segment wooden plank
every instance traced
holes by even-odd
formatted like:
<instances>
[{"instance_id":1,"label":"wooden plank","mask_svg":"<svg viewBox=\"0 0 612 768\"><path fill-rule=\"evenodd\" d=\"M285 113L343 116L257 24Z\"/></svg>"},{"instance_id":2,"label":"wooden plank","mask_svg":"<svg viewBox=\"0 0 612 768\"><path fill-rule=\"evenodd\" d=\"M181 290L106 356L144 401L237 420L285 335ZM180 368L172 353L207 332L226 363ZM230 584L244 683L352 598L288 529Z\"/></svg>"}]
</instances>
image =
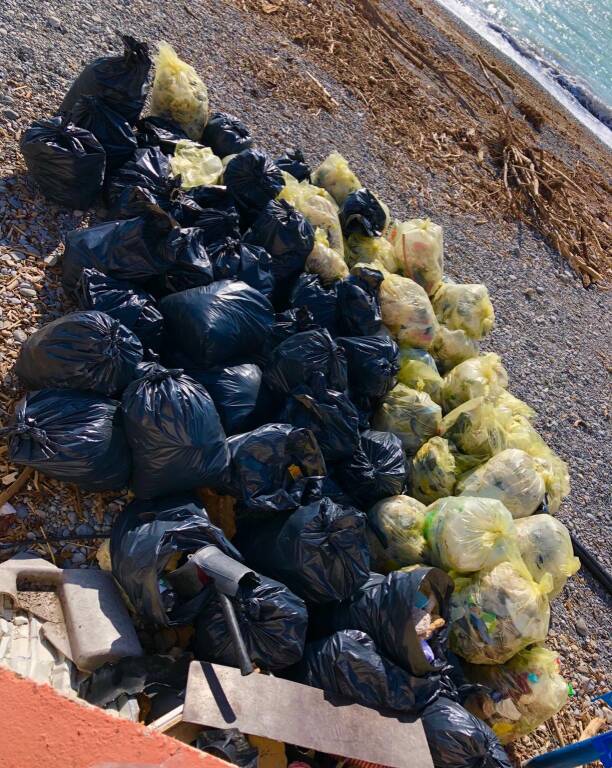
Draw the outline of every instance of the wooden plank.
<instances>
[{"instance_id":1,"label":"wooden plank","mask_svg":"<svg viewBox=\"0 0 612 768\"><path fill-rule=\"evenodd\" d=\"M243 678L237 668L193 661L190 667L183 716L186 722L217 728L237 728L245 734L264 737L327 753L397 768L434 768L421 722L410 718L388 716L357 704L334 702L321 690L262 674L252 674Z\"/></svg>"}]
</instances>

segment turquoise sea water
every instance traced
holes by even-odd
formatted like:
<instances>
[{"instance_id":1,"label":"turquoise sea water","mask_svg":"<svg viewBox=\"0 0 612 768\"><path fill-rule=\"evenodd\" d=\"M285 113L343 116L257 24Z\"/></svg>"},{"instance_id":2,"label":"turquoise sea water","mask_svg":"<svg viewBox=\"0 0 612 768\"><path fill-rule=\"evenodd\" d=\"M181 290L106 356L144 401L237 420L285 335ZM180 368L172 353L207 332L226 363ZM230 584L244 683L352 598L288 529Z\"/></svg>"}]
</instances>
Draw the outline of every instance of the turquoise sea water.
<instances>
[{"instance_id":1,"label":"turquoise sea water","mask_svg":"<svg viewBox=\"0 0 612 768\"><path fill-rule=\"evenodd\" d=\"M525 69L606 143L612 147L612 0L438 0L445 6Z\"/></svg>"}]
</instances>

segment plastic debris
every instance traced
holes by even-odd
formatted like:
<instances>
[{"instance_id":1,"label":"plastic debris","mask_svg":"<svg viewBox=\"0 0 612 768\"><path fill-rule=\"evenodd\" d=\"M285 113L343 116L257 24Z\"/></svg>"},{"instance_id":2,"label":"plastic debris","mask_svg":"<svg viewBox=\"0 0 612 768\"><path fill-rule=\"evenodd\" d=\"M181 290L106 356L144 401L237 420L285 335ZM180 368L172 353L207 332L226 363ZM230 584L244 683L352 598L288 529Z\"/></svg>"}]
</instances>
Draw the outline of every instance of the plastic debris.
<instances>
[{"instance_id":1,"label":"plastic debris","mask_svg":"<svg viewBox=\"0 0 612 768\"><path fill-rule=\"evenodd\" d=\"M392 226L388 235L389 241L393 244L396 262L403 275L412 279L416 282L431 296L435 293L442 280L444 263L443 250L443 237L442 228L428 219L414 219L404 222L397 222Z\"/></svg>"},{"instance_id":2,"label":"plastic debris","mask_svg":"<svg viewBox=\"0 0 612 768\"><path fill-rule=\"evenodd\" d=\"M358 179L350 169L348 163L344 157L337 152L333 152L316 168L312 175L312 181L314 185L321 187L327 191L334 199L338 205L342 205L346 199L350 194L359 190L362 186Z\"/></svg>"},{"instance_id":3,"label":"plastic debris","mask_svg":"<svg viewBox=\"0 0 612 768\"><path fill-rule=\"evenodd\" d=\"M209 147L202 146L193 141L181 140L176 143L174 154L169 161L174 174L181 177L181 185L183 189L190 189L197 186L214 185L219 181L223 168L220 160Z\"/></svg>"},{"instance_id":4,"label":"plastic debris","mask_svg":"<svg viewBox=\"0 0 612 768\"><path fill-rule=\"evenodd\" d=\"M494 324L495 318L493 309L486 286L479 284L465 284L443 283L432 298L432 302L437 319L451 330L463 330L470 338L479 340L489 333Z\"/></svg>"}]
</instances>

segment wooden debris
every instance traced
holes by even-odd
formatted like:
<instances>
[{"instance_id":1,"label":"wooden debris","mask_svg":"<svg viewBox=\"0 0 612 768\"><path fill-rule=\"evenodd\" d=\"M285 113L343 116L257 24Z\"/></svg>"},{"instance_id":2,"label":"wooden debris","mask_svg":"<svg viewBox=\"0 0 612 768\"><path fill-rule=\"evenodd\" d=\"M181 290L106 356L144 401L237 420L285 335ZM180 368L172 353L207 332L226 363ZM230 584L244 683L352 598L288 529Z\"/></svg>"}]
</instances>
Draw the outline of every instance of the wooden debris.
<instances>
[{"instance_id":1,"label":"wooden debris","mask_svg":"<svg viewBox=\"0 0 612 768\"><path fill-rule=\"evenodd\" d=\"M0 492L0 506L7 502L23 488L31 476L33 475L34 471L32 467L26 467L4 492Z\"/></svg>"}]
</instances>

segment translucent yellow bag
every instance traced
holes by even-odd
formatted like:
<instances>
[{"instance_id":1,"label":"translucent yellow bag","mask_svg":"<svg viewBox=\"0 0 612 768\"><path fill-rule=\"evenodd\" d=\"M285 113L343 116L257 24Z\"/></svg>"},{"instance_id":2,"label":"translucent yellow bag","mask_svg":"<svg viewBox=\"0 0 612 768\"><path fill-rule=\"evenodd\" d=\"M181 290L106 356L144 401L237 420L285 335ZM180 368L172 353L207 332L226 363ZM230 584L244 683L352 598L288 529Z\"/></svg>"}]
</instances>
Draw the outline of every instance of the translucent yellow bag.
<instances>
[{"instance_id":1,"label":"translucent yellow bag","mask_svg":"<svg viewBox=\"0 0 612 768\"><path fill-rule=\"evenodd\" d=\"M498 354L488 353L461 362L445 375L442 387L442 402L443 408L446 413L473 398L491 394L497 394L508 386L508 375Z\"/></svg>"},{"instance_id":2,"label":"translucent yellow bag","mask_svg":"<svg viewBox=\"0 0 612 768\"><path fill-rule=\"evenodd\" d=\"M458 472L454 455L447 440L440 437L433 437L421 446L413 458L411 480L411 491L418 500L426 504L430 504L438 499L453 495Z\"/></svg>"},{"instance_id":3,"label":"translucent yellow bag","mask_svg":"<svg viewBox=\"0 0 612 768\"><path fill-rule=\"evenodd\" d=\"M427 349L431 344L438 329L438 324L432 306L426 293L418 284L411 279L384 271L384 279L380 288L379 298L383 322L399 343L408 346Z\"/></svg>"},{"instance_id":4,"label":"translucent yellow bag","mask_svg":"<svg viewBox=\"0 0 612 768\"><path fill-rule=\"evenodd\" d=\"M545 641L551 616L547 594L551 586L550 578L538 584L531 578L524 565L510 562L502 562L489 571L483 571L468 577L456 577L455 590L451 599L451 610L450 649L472 664L503 664L529 645Z\"/></svg>"},{"instance_id":5,"label":"translucent yellow bag","mask_svg":"<svg viewBox=\"0 0 612 768\"><path fill-rule=\"evenodd\" d=\"M442 228L428 219L413 219L405 222L396 222L391 226L388 236L389 241L393 244L396 260L399 270L403 275L412 279L420 285L430 296L434 294L442 279L444 262L443 257L443 237Z\"/></svg>"},{"instance_id":6,"label":"translucent yellow bag","mask_svg":"<svg viewBox=\"0 0 612 768\"><path fill-rule=\"evenodd\" d=\"M440 427L440 435L452 442L460 452L473 456L483 462L505 448L506 424L509 416L499 413L493 403L485 397L479 397L468 401L454 409L443 418Z\"/></svg>"},{"instance_id":7,"label":"translucent yellow bag","mask_svg":"<svg viewBox=\"0 0 612 768\"><path fill-rule=\"evenodd\" d=\"M435 359L440 372L446 373L465 360L475 357L479 354L479 346L477 342L472 339L462 330L452 330L443 325L439 325L438 329L430 348L430 352Z\"/></svg>"},{"instance_id":8,"label":"translucent yellow bag","mask_svg":"<svg viewBox=\"0 0 612 768\"><path fill-rule=\"evenodd\" d=\"M299 182L291 175L283 172L283 177L285 181L285 186L278 195L278 199L284 199L301 212L313 227L324 230L327 240L327 246L335 251L344 259L344 245L343 236L338 214L338 206L330 195L323 189L305 181Z\"/></svg>"},{"instance_id":9,"label":"translucent yellow bag","mask_svg":"<svg viewBox=\"0 0 612 768\"><path fill-rule=\"evenodd\" d=\"M425 393L411 389L402 384L397 384L386 396L373 418L373 427L378 430L390 432L399 437L406 452L410 455L414 455L421 445L437 434L441 419L441 408Z\"/></svg>"},{"instance_id":10,"label":"translucent yellow bag","mask_svg":"<svg viewBox=\"0 0 612 768\"><path fill-rule=\"evenodd\" d=\"M534 646L519 653L503 665L491 666L465 664L462 669L468 681L491 689L491 694L481 693L471 697L463 704L467 709L490 725L502 744L506 744L520 737L533 732L536 728L562 710L568 701L570 687L560 674L558 654L541 646Z\"/></svg>"},{"instance_id":11,"label":"translucent yellow bag","mask_svg":"<svg viewBox=\"0 0 612 768\"><path fill-rule=\"evenodd\" d=\"M151 101L151 114L168 117L180 125L191 139L199 141L208 120L208 97L207 88L192 66L181 60L171 46L165 42L160 42L155 60L155 73Z\"/></svg>"},{"instance_id":12,"label":"translucent yellow bag","mask_svg":"<svg viewBox=\"0 0 612 768\"><path fill-rule=\"evenodd\" d=\"M363 187L359 180L351 170L346 159L337 152L332 152L315 170L312 175L312 183L326 190L334 199L338 205L342 205L348 195Z\"/></svg>"},{"instance_id":13,"label":"translucent yellow bag","mask_svg":"<svg viewBox=\"0 0 612 768\"><path fill-rule=\"evenodd\" d=\"M398 381L415 390L426 392L436 404L441 404L442 392L442 378L438 371L432 356L424 350L416 348L401 346L399 350L399 356L398 360L400 367L398 374Z\"/></svg>"},{"instance_id":14,"label":"translucent yellow bag","mask_svg":"<svg viewBox=\"0 0 612 768\"><path fill-rule=\"evenodd\" d=\"M517 416L525 417L523 418L530 420L535 418L537 414L533 408L503 388L495 394L492 394L490 398L498 411L503 415L507 415L512 419Z\"/></svg>"},{"instance_id":15,"label":"translucent yellow bag","mask_svg":"<svg viewBox=\"0 0 612 768\"><path fill-rule=\"evenodd\" d=\"M368 511L368 520L370 524L367 535L372 559L372 569L384 573L410 565L424 562L425 539L423 535L423 527L425 516L425 506L415 499L404 495L398 495L381 500Z\"/></svg>"},{"instance_id":16,"label":"translucent yellow bag","mask_svg":"<svg viewBox=\"0 0 612 768\"><path fill-rule=\"evenodd\" d=\"M378 264L391 273L398 271L393 248L390 242L385 237L371 237L358 233L353 233L347 238L345 250L347 261L351 267L358 263L373 265Z\"/></svg>"},{"instance_id":17,"label":"translucent yellow bag","mask_svg":"<svg viewBox=\"0 0 612 768\"><path fill-rule=\"evenodd\" d=\"M543 502L545 491L545 484L536 469L534 460L524 451L517 449L506 449L495 455L484 464L460 478L456 486L456 493L463 496L499 499L515 519L532 515Z\"/></svg>"},{"instance_id":18,"label":"translucent yellow bag","mask_svg":"<svg viewBox=\"0 0 612 768\"><path fill-rule=\"evenodd\" d=\"M539 583L548 573L552 579L552 589L548 598L552 599L560 594L569 578L580 569L580 560L574 556L570 534L566 527L557 519L546 514L537 514L533 516L514 521L518 537L518 543L522 558L535 581Z\"/></svg>"},{"instance_id":19,"label":"translucent yellow bag","mask_svg":"<svg viewBox=\"0 0 612 768\"><path fill-rule=\"evenodd\" d=\"M481 284L466 284L442 283L432 298L432 303L438 320L452 330L462 329L470 337L477 340L482 339L493 327L495 318L493 309L486 286Z\"/></svg>"},{"instance_id":20,"label":"translucent yellow bag","mask_svg":"<svg viewBox=\"0 0 612 768\"><path fill-rule=\"evenodd\" d=\"M348 268L341 254L329 247L329 242L326 231L318 226L315 230L315 243L311 252L307 258L304 271L318 275L324 285L329 285L345 277L349 274Z\"/></svg>"},{"instance_id":21,"label":"translucent yellow bag","mask_svg":"<svg viewBox=\"0 0 612 768\"><path fill-rule=\"evenodd\" d=\"M510 513L499 500L464 497L448 497L437 500L427 508L424 531L430 554L430 562L444 570L465 574L491 568L502 562L510 560L520 563L517 533Z\"/></svg>"},{"instance_id":22,"label":"translucent yellow bag","mask_svg":"<svg viewBox=\"0 0 612 768\"><path fill-rule=\"evenodd\" d=\"M181 188L188 189L198 186L205 186L217 184L223 172L222 160L213 154L210 148L188 140L181 140L176 143L175 153L170 159L171 168L174 175L181 177Z\"/></svg>"}]
</instances>

